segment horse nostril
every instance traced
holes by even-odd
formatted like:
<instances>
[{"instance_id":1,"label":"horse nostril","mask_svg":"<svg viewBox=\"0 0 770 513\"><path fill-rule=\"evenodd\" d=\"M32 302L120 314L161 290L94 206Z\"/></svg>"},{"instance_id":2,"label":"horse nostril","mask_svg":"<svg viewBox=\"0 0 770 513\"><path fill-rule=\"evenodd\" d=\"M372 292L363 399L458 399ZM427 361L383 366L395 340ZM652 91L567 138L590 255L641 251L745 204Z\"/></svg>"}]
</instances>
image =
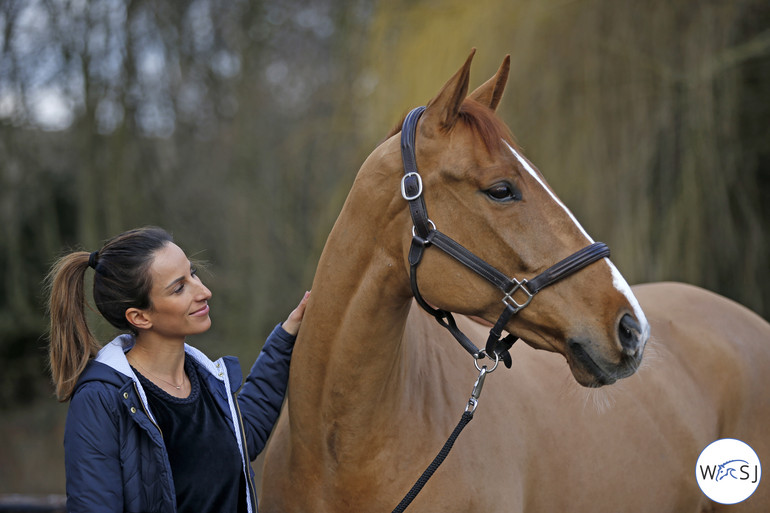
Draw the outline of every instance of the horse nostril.
<instances>
[{"instance_id":1,"label":"horse nostril","mask_svg":"<svg viewBox=\"0 0 770 513\"><path fill-rule=\"evenodd\" d=\"M641 329L639 324L630 314L625 314L620 321L618 331L620 343L623 348L623 352L629 355L634 355L639 351L641 343Z\"/></svg>"}]
</instances>

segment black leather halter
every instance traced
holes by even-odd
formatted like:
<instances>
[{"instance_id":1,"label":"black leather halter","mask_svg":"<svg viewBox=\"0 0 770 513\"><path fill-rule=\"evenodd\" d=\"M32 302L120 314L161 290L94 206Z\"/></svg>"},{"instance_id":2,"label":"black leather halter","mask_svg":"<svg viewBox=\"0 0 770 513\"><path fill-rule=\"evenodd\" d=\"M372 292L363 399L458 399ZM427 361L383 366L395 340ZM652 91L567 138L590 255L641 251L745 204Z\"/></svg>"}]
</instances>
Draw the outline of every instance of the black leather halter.
<instances>
[{"instance_id":1,"label":"black leather halter","mask_svg":"<svg viewBox=\"0 0 770 513\"><path fill-rule=\"evenodd\" d=\"M596 242L576 252L530 280L510 278L437 229L434 223L429 219L423 195L423 183L417 168L415 152L415 139L417 122L426 107L417 107L408 114L403 124L401 138L401 148L405 174L401 182L401 194L408 203L413 223L413 236L409 254L411 288L418 304L435 318L443 326L448 329L457 341L477 360L486 355L495 360L502 359L507 367L511 367L510 348L517 339L513 334L502 338L502 333L510 318L519 311L529 305L534 295L544 288L609 255L611 250L603 243ZM430 307L420 294L417 282L417 269L425 250L429 246L437 247L490 282L503 292L504 310L491 330L484 350L479 350L458 327L451 312Z\"/></svg>"}]
</instances>

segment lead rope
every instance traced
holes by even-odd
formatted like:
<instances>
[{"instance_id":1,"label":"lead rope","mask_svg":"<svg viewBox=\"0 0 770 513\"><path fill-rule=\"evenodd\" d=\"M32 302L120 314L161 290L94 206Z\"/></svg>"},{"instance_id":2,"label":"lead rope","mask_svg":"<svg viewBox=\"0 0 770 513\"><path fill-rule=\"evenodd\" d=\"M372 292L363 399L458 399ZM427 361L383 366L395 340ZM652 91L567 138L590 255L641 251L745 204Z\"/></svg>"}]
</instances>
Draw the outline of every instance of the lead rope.
<instances>
[{"instance_id":1,"label":"lead rope","mask_svg":"<svg viewBox=\"0 0 770 513\"><path fill-rule=\"evenodd\" d=\"M472 412L465 411L460 421L439 453L395 509L394 508L393 513L402 513L409 505L418 494L433 474L443 462L463 428L472 420L473 416Z\"/></svg>"},{"instance_id":2,"label":"lead rope","mask_svg":"<svg viewBox=\"0 0 770 513\"><path fill-rule=\"evenodd\" d=\"M411 247L409 251L410 279L413 294L418 304L437 319L474 358L474 363L480 372L467 407L459 423L439 453L393 512L400 513L406 509L447 456L459 434L472 418L486 373L494 371L501 358L507 368L511 367L512 361L509 351L516 339L512 334L502 338L503 330L513 315L527 306L538 291L609 255L609 248L603 243L594 242L547 269L531 280L510 278L437 229L428 216L423 194L423 182L417 168L415 149L416 125L426 107L419 107L408 113L402 125L401 148L404 172L401 182L401 196L407 201L413 223ZM491 330L484 350L479 350L457 327L451 312L433 308L422 298L417 285L417 268L428 245L435 246L494 285L504 293L504 310ZM487 371L487 367L479 368L477 360L485 356L496 360L492 370Z\"/></svg>"},{"instance_id":3,"label":"lead rope","mask_svg":"<svg viewBox=\"0 0 770 513\"><path fill-rule=\"evenodd\" d=\"M499 359L496 359L495 363L491 370L487 370L487 366L485 365L479 369L477 361L473 361L479 371L479 375L474 385L471 396L459 422L438 454L394 510L392 513L403 513L405 509L409 506L446 458L460 434L465 427L472 419L477 406L479 397L487 374L491 373L497 366Z\"/></svg>"}]
</instances>

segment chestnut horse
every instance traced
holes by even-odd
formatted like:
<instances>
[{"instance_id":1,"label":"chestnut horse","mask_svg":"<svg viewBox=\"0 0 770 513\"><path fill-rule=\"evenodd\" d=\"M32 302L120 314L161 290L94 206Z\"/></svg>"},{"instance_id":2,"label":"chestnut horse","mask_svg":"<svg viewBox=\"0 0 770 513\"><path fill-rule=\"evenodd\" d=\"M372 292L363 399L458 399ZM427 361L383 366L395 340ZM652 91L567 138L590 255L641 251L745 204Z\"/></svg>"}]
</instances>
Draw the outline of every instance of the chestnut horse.
<instances>
[{"instance_id":1,"label":"chestnut horse","mask_svg":"<svg viewBox=\"0 0 770 513\"><path fill-rule=\"evenodd\" d=\"M754 448L761 461L770 462L770 398L767 375L770 370L770 326L758 316L735 303L695 287L671 283L640 286L632 290L608 258L602 258L539 292L505 324L505 330L525 341L511 347L513 369L500 368L489 374L473 420L463 432L448 457L409 508L416 512L695 512L720 510L701 493L694 476L699 451L723 436L742 439ZM263 513L391 512L443 445L462 414L478 372L472 357L429 315L416 306L410 280L409 251L415 236L409 207L399 190L405 172L396 132L374 150L362 166L322 254L292 361L288 400L265 455L260 507ZM429 103L416 126L416 159L422 182L420 190L431 224L509 277L530 278L593 242L514 143L505 125L494 115L508 77L509 57L494 77L467 95L472 55ZM459 314L456 324L472 340L485 340L487 329L469 316L495 324L504 306L500 291L472 270L428 243L414 280L426 305ZM762 486L735 511L770 511L770 485ZM573 384L596 387L621 380L611 387L592 391ZM598 395L605 406L592 404Z\"/></svg>"}]
</instances>

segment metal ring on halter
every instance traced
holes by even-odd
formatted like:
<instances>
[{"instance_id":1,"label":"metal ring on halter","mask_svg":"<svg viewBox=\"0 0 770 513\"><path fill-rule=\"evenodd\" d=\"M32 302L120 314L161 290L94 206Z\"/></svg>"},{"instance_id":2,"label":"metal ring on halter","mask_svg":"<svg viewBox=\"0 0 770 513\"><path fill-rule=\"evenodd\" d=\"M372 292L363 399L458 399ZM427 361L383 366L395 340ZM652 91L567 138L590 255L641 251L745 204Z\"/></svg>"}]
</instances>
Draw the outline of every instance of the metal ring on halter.
<instances>
[{"instance_id":1,"label":"metal ring on halter","mask_svg":"<svg viewBox=\"0 0 770 513\"><path fill-rule=\"evenodd\" d=\"M428 219L428 222L432 228L432 231L435 231L437 229L435 224L432 220ZM413 224L412 230L412 234L414 238L416 235L416 228Z\"/></svg>"},{"instance_id":2,"label":"metal ring on halter","mask_svg":"<svg viewBox=\"0 0 770 513\"><path fill-rule=\"evenodd\" d=\"M494 353L494 358L495 362L491 369L486 370L486 374L488 374L492 372L496 369L498 365L500 360L500 356L496 353ZM474 364L477 369L480 373L482 370L478 364L478 359L474 359ZM492 356L487 355L491 360ZM483 367L486 369L486 366Z\"/></svg>"}]
</instances>

